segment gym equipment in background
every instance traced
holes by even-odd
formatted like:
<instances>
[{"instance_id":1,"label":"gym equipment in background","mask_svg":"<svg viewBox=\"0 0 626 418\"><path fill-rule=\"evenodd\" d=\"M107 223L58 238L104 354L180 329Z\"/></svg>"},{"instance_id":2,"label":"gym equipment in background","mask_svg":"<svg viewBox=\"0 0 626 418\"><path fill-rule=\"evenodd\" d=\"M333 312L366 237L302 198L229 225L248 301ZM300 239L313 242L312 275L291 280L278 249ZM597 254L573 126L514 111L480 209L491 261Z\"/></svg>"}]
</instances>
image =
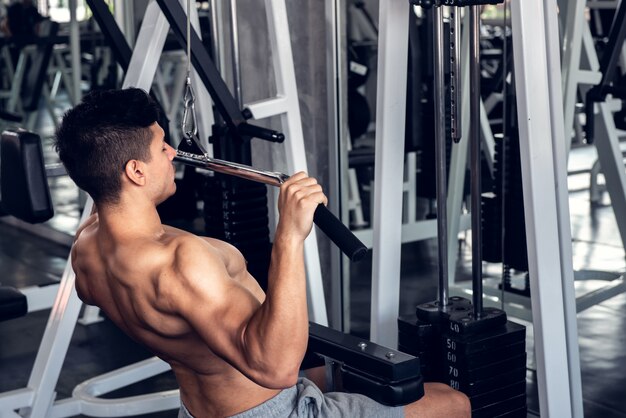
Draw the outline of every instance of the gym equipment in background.
<instances>
[{"instance_id":1,"label":"gym equipment in background","mask_svg":"<svg viewBox=\"0 0 626 418\"><path fill-rule=\"evenodd\" d=\"M423 360L423 372L426 379L443 382L469 395L473 417L482 418L504 415L514 417L526 417L526 376L525 327L509 321L505 312L495 308L483 308L481 213L481 175L482 159L480 131L480 9L477 3L470 3L470 136L466 140L470 141L471 169L472 261L472 301L459 297L448 297L447 258L447 213L445 203L447 199L446 152L445 108L443 56L443 17L440 5L433 5L435 32L435 97L437 128L437 207L439 266L439 285L438 300L416 306L416 316L398 318L399 346L402 350L418 356ZM451 13L452 19L460 13L459 8L452 8ZM451 123L456 123L453 115ZM451 95L454 101L454 90Z\"/></svg>"}]
</instances>

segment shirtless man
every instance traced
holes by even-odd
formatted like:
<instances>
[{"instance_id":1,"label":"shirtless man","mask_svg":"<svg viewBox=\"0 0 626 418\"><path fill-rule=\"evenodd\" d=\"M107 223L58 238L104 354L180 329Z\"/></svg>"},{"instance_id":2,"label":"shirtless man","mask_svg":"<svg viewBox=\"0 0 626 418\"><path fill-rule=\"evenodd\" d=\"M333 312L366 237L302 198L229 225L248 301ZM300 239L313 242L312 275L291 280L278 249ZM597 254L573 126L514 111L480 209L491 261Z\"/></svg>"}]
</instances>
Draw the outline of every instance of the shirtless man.
<instances>
[{"instance_id":1,"label":"shirtless man","mask_svg":"<svg viewBox=\"0 0 626 418\"><path fill-rule=\"evenodd\" d=\"M93 198L97 210L79 229L72 253L78 295L85 303L99 306L109 318L135 340L145 345L171 366L180 387L181 404L180 417L257 417L344 416L348 417L381 416L469 417L469 403L464 395L440 384L427 384L424 399L405 407L387 408L361 395L345 394L323 394L308 379L299 379L299 368L307 346L308 326L303 243L310 231L315 207L328 201L317 181L303 173L295 174L281 186L278 205L280 217L276 230L266 295L246 269L246 263L240 252L225 242L197 236L161 223L156 206L175 193L173 158L176 151L164 142L164 130L156 123L158 111L150 97L137 88L92 94L65 115L57 134L56 144L60 157L73 180Z\"/></svg>"}]
</instances>

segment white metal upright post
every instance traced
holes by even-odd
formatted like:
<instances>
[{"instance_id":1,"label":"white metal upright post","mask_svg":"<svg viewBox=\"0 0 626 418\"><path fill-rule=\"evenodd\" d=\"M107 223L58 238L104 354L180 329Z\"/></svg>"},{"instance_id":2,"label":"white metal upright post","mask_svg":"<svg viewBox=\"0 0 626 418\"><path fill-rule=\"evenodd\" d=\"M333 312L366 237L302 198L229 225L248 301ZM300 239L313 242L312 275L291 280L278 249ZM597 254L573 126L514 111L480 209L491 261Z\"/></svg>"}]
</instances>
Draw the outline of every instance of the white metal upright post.
<instances>
[{"instance_id":1,"label":"white metal upright post","mask_svg":"<svg viewBox=\"0 0 626 418\"><path fill-rule=\"evenodd\" d=\"M77 295L74 287L75 277L71 264L71 257L68 257L55 301L52 308L28 382L27 388L20 390L0 395L0 411L24 408L25 416L36 418L45 417L54 400L57 381L69 346L82 304ZM90 214L93 202L89 199L83 211L80 222L84 222ZM21 391L26 396L15 396Z\"/></svg>"},{"instance_id":2,"label":"white metal upright post","mask_svg":"<svg viewBox=\"0 0 626 418\"><path fill-rule=\"evenodd\" d=\"M569 134L559 122L564 120L563 110L562 71L560 55L557 7L555 0L543 2L546 33L549 94L552 125L552 138L554 169L554 174L556 181L556 198L557 208L560 258L561 276L563 297L569 384L572 417L582 418L584 414L583 409L582 389L578 340L576 295L574 285L573 258L569 205L569 193L567 185L567 156L569 149Z\"/></svg>"},{"instance_id":3,"label":"white metal upright post","mask_svg":"<svg viewBox=\"0 0 626 418\"><path fill-rule=\"evenodd\" d=\"M582 44L583 36L585 0L559 0L560 11L565 16L562 18L563 24L562 67L564 115L564 123L567 155L569 153L572 137L572 131L574 126L575 108L578 92L578 85L581 80L581 72L580 68ZM596 74L597 79L596 84L600 81L601 74Z\"/></svg>"},{"instance_id":4,"label":"white metal upright post","mask_svg":"<svg viewBox=\"0 0 626 418\"><path fill-rule=\"evenodd\" d=\"M373 222L374 235L373 240L372 291L370 340L391 347L397 347L397 322L400 291L400 276L402 220L402 211L406 94L407 79L396 74L405 74L408 62L408 40L409 6L406 0L389 0L380 4L379 19L377 102L377 123L375 153L375 176Z\"/></svg>"},{"instance_id":5,"label":"white metal upright post","mask_svg":"<svg viewBox=\"0 0 626 418\"><path fill-rule=\"evenodd\" d=\"M272 56L273 67L276 83L277 97L247 105L256 119L280 114L281 128L287 139L284 143L288 172L308 171L307 165L299 103L289 28L285 1L266 0L265 5ZM305 242L305 262L307 278L307 294L310 320L324 326L328 326L328 321L319 255L316 230L314 228Z\"/></svg>"},{"instance_id":6,"label":"white metal upright post","mask_svg":"<svg viewBox=\"0 0 626 418\"><path fill-rule=\"evenodd\" d=\"M512 20L521 158L529 267L530 274L540 408L542 417L578 416L579 410L576 376L570 367L575 367L570 356L572 347L568 347L568 339L575 328L575 317L570 311L575 302L573 295L573 274L571 268L571 240L566 240L569 235L565 167L563 118L560 73L556 7L556 0L531 0L512 3Z\"/></svg>"},{"instance_id":7,"label":"white metal upright post","mask_svg":"<svg viewBox=\"0 0 626 418\"><path fill-rule=\"evenodd\" d=\"M77 6L77 0L69 0L70 18L70 34L71 56L72 78L72 92L69 93L73 95L74 103L80 103L82 96L80 84L81 82L81 68L80 59L81 53L80 49L79 28L76 12Z\"/></svg>"},{"instance_id":8,"label":"white metal upright post","mask_svg":"<svg viewBox=\"0 0 626 418\"><path fill-rule=\"evenodd\" d=\"M123 88L136 87L148 91L151 87L170 26L156 1L151 1L147 7L140 30L137 36L136 44L127 69L123 83Z\"/></svg>"}]
</instances>

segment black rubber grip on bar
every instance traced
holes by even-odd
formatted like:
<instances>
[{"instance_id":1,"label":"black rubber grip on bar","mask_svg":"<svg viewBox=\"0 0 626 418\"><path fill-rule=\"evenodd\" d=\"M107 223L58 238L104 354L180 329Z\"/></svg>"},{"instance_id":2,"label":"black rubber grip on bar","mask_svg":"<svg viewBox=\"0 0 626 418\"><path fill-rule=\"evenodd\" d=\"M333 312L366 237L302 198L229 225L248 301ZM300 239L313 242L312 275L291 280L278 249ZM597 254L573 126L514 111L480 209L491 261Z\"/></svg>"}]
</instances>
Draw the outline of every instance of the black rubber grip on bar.
<instances>
[{"instance_id":1,"label":"black rubber grip on bar","mask_svg":"<svg viewBox=\"0 0 626 418\"><path fill-rule=\"evenodd\" d=\"M364 258L368 251L367 247L325 206L320 204L317 208L314 214L314 222L340 249L353 262L359 261Z\"/></svg>"},{"instance_id":2,"label":"black rubber grip on bar","mask_svg":"<svg viewBox=\"0 0 626 418\"><path fill-rule=\"evenodd\" d=\"M246 123L240 123L237 127L239 134L243 136L248 136L253 137L272 142L281 143L284 141L285 137L283 133L273 130Z\"/></svg>"}]
</instances>

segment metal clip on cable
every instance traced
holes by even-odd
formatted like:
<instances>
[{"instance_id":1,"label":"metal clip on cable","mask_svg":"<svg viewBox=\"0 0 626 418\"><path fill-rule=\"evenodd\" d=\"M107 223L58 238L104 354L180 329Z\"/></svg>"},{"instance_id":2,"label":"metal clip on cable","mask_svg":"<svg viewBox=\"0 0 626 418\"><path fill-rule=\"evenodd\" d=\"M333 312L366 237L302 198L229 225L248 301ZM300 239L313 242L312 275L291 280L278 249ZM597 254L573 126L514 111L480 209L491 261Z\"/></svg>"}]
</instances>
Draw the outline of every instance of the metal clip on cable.
<instances>
[{"instance_id":1,"label":"metal clip on cable","mask_svg":"<svg viewBox=\"0 0 626 418\"><path fill-rule=\"evenodd\" d=\"M198 135L198 130L195 109L195 96L191 85L189 75L187 78L187 85L183 99L184 103L184 110L181 125L182 129L187 145L192 146L194 143L204 156L208 158L209 154L200 141Z\"/></svg>"},{"instance_id":2,"label":"metal clip on cable","mask_svg":"<svg viewBox=\"0 0 626 418\"><path fill-rule=\"evenodd\" d=\"M183 132L186 138L187 145L192 145L192 141L197 137L197 123L195 111L195 96L191 85L190 76L187 75L185 93L183 98L184 104L184 111L181 126Z\"/></svg>"}]
</instances>

